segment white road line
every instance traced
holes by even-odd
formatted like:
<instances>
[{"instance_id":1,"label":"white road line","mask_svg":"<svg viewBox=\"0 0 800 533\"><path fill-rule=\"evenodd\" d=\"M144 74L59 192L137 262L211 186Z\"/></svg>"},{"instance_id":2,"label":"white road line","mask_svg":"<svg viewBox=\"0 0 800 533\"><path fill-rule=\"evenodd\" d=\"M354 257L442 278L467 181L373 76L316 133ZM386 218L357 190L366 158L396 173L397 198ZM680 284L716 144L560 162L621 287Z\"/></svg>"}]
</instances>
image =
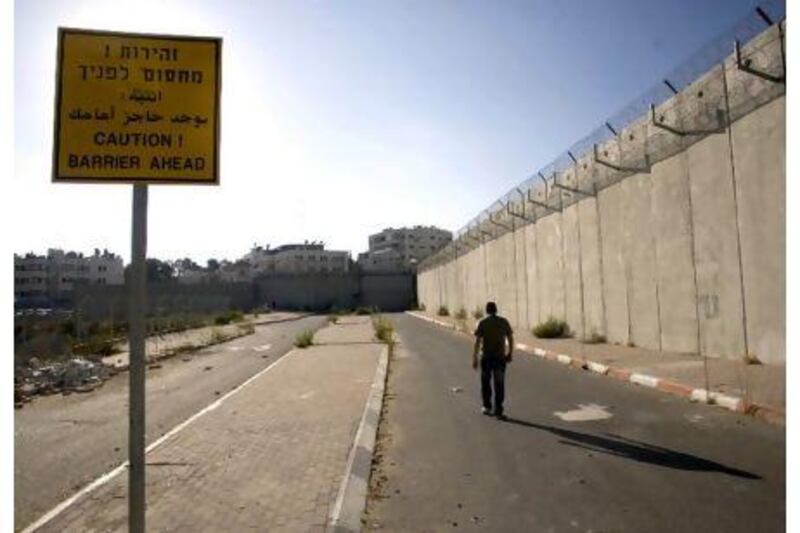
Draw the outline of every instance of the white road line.
<instances>
[{"instance_id":1,"label":"white road line","mask_svg":"<svg viewBox=\"0 0 800 533\"><path fill-rule=\"evenodd\" d=\"M77 501L80 497L105 484L128 467L129 462L125 461L120 465L96 479L51 509L32 524L23 529L22 533L32 533L43 526ZM253 381L266 373L297 350L293 349L261 371L254 375L238 386L173 428L167 433L152 443L145 449L145 453L149 453L203 415L216 409L226 400L238 392Z\"/></svg>"}]
</instances>

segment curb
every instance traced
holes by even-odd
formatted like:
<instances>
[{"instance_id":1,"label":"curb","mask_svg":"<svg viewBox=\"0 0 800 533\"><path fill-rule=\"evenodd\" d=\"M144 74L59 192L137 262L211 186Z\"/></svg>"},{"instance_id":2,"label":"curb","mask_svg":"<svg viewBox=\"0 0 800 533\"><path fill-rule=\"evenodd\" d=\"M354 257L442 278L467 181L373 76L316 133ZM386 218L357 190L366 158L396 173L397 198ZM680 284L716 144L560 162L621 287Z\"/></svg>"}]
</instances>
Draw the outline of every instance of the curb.
<instances>
[{"instance_id":1,"label":"curb","mask_svg":"<svg viewBox=\"0 0 800 533\"><path fill-rule=\"evenodd\" d=\"M361 519L366 506L373 454L383 400L388 368L388 347L384 346L379 359L374 379L356 436L348 457L348 461L333 510L330 516L327 531L338 533L352 533L361 531L362 527Z\"/></svg>"},{"instance_id":2,"label":"curb","mask_svg":"<svg viewBox=\"0 0 800 533\"><path fill-rule=\"evenodd\" d=\"M770 423L781 425L785 425L785 410L764 405L754 404L747 404L744 399L716 392L711 392L659 377L634 372L630 370L621 368L614 368L604 364L577 357L567 355L517 342L515 348L563 365L578 368L637 385L658 390L662 392L682 397L694 402L701 402L724 408L737 413L750 415ZM405 312L410 315L441 326L458 331L456 326L413 312Z\"/></svg>"},{"instance_id":3,"label":"curb","mask_svg":"<svg viewBox=\"0 0 800 533\"><path fill-rule=\"evenodd\" d=\"M313 314L305 314L298 316L292 317L276 320L271 321L253 322L251 323L255 326L276 324L294 321L313 316Z\"/></svg>"}]
</instances>

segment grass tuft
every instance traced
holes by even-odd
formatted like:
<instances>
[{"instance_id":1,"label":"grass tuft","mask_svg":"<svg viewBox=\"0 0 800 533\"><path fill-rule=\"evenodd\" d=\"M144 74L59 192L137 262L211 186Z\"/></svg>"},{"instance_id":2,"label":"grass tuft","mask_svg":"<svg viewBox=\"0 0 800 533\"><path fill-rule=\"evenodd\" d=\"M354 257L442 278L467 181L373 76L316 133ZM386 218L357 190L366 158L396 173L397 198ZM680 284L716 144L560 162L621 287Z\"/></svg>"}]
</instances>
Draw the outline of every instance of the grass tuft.
<instances>
[{"instance_id":1,"label":"grass tuft","mask_svg":"<svg viewBox=\"0 0 800 533\"><path fill-rule=\"evenodd\" d=\"M563 338L571 336L568 324L563 320L550 316L546 321L538 324L533 328L532 333L538 338Z\"/></svg>"},{"instance_id":2,"label":"grass tuft","mask_svg":"<svg viewBox=\"0 0 800 533\"><path fill-rule=\"evenodd\" d=\"M380 315L373 316L372 322L375 333L375 337L381 341L390 345L394 343L394 328L392 322Z\"/></svg>"},{"instance_id":3,"label":"grass tuft","mask_svg":"<svg viewBox=\"0 0 800 533\"><path fill-rule=\"evenodd\" d=\"M606 343L607 340L605 336L596 332L597 331L592 331L588 337L584 337L581 341L585 344L597 344Z\"/></svg>"},{"instance_id":4,"label":"grass tuft","mask_svg":"<svg viewBox=\"0 0 800 533\"><path fill-rule=\"evenodd\" d=\"M297 334L295 341L295 346L299 348L305 348L309 346L313 345L314 332L307 329Z\"/></svg>"}]
</instances>

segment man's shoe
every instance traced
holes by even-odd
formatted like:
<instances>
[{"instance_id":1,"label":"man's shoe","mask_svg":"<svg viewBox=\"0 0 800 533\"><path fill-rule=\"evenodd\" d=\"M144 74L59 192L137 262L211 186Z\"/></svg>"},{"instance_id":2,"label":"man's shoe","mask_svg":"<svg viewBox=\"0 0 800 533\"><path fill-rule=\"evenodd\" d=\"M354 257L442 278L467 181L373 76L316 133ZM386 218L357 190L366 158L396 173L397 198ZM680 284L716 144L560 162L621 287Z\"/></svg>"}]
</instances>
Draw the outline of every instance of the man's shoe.
<instances>
[{"instance_id":1,"label":"man's shoe","mask_svg":"<svg viewBox=\"0 0 800 533\"><path fill-rule=\"evenodd\" d=\"M501 412L497 413L495 415L497 419L503 421L507 420L507 417Z\"/></svg>"},{"instance_id":2,"label":"man's shoe","mask_svg":"<svg viewBox=\"0 0 800 533\"><path fill-rule=\"evenodd\" d=\"M487 416L492 414L491 408L486 407L482 407L481 412L483 413L481 414L487 415Z\"/></svg>"}]
</instances>

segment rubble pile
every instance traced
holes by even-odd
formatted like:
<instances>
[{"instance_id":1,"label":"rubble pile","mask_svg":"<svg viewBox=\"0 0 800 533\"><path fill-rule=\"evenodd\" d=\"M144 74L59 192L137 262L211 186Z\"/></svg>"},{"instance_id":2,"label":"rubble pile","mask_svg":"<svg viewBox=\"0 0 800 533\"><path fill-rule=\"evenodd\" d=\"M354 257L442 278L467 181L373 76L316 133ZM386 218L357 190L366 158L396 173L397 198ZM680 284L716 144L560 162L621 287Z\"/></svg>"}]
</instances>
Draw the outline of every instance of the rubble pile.
<instances>
[{"instance_id":1,"label":"rubble pile","mask_svg":"<svg viewBox=\"0 0 800 533\"><path fill-rule=\"evenodd\" d=\"M42 363L34 356L25 364L16 365L14 381L14 396L15 408L19 408L37 395L81 393L92 391L115 373L113 369L103 364L83 358L74 358L64 361Z\"/></svg>"}]
</instances>

